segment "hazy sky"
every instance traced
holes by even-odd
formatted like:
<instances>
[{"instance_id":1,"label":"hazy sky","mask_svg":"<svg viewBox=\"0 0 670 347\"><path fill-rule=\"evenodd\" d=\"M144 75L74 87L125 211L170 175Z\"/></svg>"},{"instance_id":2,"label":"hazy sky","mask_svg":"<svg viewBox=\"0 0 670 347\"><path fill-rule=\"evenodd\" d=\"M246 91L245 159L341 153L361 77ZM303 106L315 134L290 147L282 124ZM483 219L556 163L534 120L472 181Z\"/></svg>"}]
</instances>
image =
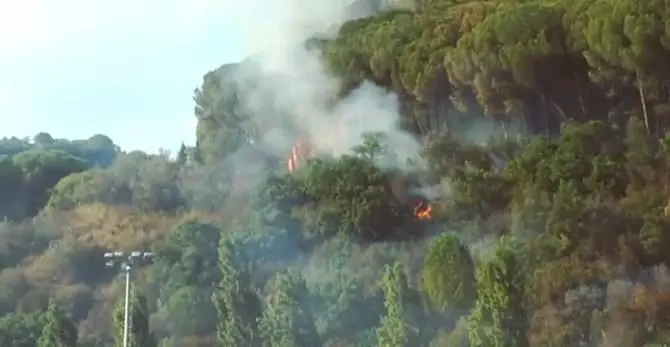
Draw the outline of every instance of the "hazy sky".
<instances>
[{"instance_id":1,"label":"hazy sky","mask_svg":"<svg viewBox=\"0 0 670 347\"><path fill-rule=\"evenodd\" d=\"M193 89L200 85L203 74L225 62L236 61L244 56L249 29L266 21L270 10L262 12L259 1L224 0L0 0L0 136L32 136L41 131L50 132L54 137L87 138L96 133L106 134L125 149L142 149L154 152L161 147L175 151L182 140L193 145L195 134L195 120L192 101Z\"/></svg>"}]
</instances>

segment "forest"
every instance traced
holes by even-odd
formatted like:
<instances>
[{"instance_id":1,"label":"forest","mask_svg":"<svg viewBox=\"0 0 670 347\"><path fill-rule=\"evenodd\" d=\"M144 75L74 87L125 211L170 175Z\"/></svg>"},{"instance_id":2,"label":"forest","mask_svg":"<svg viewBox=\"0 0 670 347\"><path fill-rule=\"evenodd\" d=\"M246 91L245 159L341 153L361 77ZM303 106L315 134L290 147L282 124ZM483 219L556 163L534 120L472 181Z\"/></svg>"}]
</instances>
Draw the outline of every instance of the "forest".
<instances>
[{"instance_id":1,"label":"forest","mask_svg":"<svg viewBox=\"0 0 670 347\"><path fill-rule=\"evenodd\" d=\"M84 140L57 139L45 131L30 138L0 139L0 347L122 346L124 282L119 270L105 267L105 251L151 251L153 259L132 272L130 343L132 347L647 347L670 345L670 251L670 192L670 4L667 0L419 0L377 6L373 16L353 16L339 26L336 35L315 35L301 45L303 73L264 69L264 62L253 57L208 71L193 96L197 144L155 154L125 150L100 133Z\"/></svg>"}]
</instances>

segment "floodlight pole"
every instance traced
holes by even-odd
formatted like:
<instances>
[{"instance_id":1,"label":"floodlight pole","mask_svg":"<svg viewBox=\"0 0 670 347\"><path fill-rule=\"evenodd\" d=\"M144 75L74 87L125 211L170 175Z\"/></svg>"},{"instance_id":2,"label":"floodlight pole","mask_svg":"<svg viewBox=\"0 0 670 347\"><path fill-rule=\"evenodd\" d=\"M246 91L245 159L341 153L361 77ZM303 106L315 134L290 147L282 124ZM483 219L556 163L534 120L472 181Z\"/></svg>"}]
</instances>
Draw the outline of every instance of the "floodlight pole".
<instances>
[{"instance_id":1,"label":"floodlight pole","mask_svg":"<svg viewBox=\"0 0 670 347\"><path fill-rule=\"evenodd\" d=\"M127 347L128 343L129 317L129 306L130 286L131 278L130 274L132 269L130 265L125 265L125 289L124 312L124 318L123 341L123 347Z\"/></svg>"},{"instance_id":2,"label":"floodlight pole","mask_svg":"<svg viewBox=\"0 0 670 347\"><path fill-rule=\"evenodd\" d=\"M114 267L119 260L121 267L124 272L125 282L124 315L123 338L123 347L128 347L129 340L130 316L129 308L130 304L130 297L131 275L133 265L137 263L140 260L149 261L154 255L150 252L146 252L134 251L129 253L125 253L121 251L115 251L113 252L108 252L104 254L104 258L111 259L106 262L106 267Z\"/></svg>"}]
</instances>

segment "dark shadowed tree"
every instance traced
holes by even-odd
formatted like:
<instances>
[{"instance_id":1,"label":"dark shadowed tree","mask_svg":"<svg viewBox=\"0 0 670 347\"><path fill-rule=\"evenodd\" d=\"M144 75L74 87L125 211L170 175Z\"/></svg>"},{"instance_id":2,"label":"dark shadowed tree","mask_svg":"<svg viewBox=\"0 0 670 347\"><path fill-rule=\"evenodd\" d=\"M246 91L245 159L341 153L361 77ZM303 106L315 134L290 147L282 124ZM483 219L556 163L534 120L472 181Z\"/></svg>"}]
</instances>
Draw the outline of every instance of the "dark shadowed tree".
<instances>
[{"instance_id":1,"label":"dark shadowed tree","mask_svg":"<svg viewBox=\"0 0 670 347\"><path fill-rule=\"evenodd\" d=\"M186 147L184 143L182 143L179 150L177 154L177 163L181 165L185 164L188 160L188 152Z\"/></svg>"}]
</instances>

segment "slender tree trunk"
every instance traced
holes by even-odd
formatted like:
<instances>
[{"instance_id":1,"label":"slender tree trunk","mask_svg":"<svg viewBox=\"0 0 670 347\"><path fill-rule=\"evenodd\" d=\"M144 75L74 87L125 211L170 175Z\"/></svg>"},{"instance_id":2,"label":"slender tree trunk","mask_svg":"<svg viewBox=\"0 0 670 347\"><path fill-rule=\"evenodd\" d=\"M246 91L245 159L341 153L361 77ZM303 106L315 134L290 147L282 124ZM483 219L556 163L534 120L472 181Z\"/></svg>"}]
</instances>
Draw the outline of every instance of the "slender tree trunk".
<instances>
[{"instance_id":1,"label":"slender tree trunk","mask_svg":"<svg viewBox=\"0 0 670 347\"><path fill-rule=\"evenodd\" d=\"M642 79L639 74L638 72L636 75L638 83L638 89L640 98L640 102L641 102L644 120L646 130L648 134L650 133L649 120L647 107L646 103L645 98L644 88L642 83Z\"/></svg>"},{"instance_id":2,"label":"slender tree trunk","mask_svg":"<svg viewBox=\"0 0 670 347\"><path fill-rule=\"evenodd\" d=\"M563 121L568 121L573 119L569 117L568 117L559 104L551 99L549 99L549 103L555 108L558 113L560 117Z\"/></svg>"},{"instance_id":3,"label":"slender tree trunk","mask_svg":"<svg viewBox=\"0 0 670 347\"><path fill-rule=\"evenodd\" d=\"M582 119L586 119L586 108L583 95L582 89L583 89L581 85L579 85L579 80L576 73L574 73L575 86L576 85L578 89L578 91L577 92L581 110L582 114Z\"/></svg>"},{"instance_id":4,"label":"slender tree trunk","mask_svg":"<svg viewBox=\"0 0 670 347\"><path fill-rule=\"evenodd\" d=\"M417 129L421 135L425 135L426 133L426 125L425 127L426 119L426 113L421 110L417 110L413 105L411 111L414 118L414 122Z\"/></svg>"}]
</instances>

